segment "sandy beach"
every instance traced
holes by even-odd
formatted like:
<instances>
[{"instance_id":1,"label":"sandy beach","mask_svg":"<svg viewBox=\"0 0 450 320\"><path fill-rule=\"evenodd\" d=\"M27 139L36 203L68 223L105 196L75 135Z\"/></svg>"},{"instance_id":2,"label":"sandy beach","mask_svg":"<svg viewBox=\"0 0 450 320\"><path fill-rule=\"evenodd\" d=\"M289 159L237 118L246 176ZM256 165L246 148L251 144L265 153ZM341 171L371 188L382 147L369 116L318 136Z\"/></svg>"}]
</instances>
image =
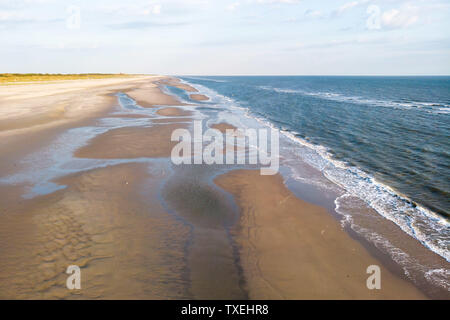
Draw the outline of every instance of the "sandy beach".
<instances>
[{"instance_id":1,"label":"sandy beach","mask_svg":"<svg viewBox=\"0 0 450 320\"><path fill-rule=\"evenodd\" d=\"M379 264L361 245L342 232L340 225L322 208L305 202L299 199L286 188L280 175L270 176L262 176L256 170L235 170L217 178L214 182L235 196L243 214L235 232L241 252L244 274L248 284L250 297L254 299L418 299L425 298L419 291L400 279L384 268L382 272L386 286L381 290L367 290L365 281L366 275L360 271L370 265Z\"/></svg>"},{"instance_id":2,"label":"sandy beach","mask_svg":"<svg viewBox=\"0 0 450 320\"><path fill-rule=\"evenodd\" d=\"M357 299L427 299L426 295L410 281L388 268L358 241L350 236L326 209L299 199L285 184L281 175L262 176L256 168L242 169L230 166L225 169L212 165L173 165L169 155L175 143L171 139L172 131L181 128L192 131L192 123L199 115L194 104L187 105L161 89L166 85L183 90L200 104L210 99L206 95L190 93L199 91L171 76L142 76L120 79L79 80L0 87L0 179L0 299ZM66 267L77 264L82 270L82 289L73 291L66 289ZM382 290L368 290L366 268L370 265L380 265L383 279ZM236 128L224 121L209 126L221 132Z\"/></svg>"},{"instance_id":3,"label":"sandy beach","mask_svg":"<svg viewBox=\"0 0 450 320\"><path fill-rule=\"evenodd\" d=\"M160 81L160 83L172 86L178 88L187 92L197 92L199 91L195 88L187 84L181 82L180 79L172 77L166 77Z\"/></svg>"}]
</instances>

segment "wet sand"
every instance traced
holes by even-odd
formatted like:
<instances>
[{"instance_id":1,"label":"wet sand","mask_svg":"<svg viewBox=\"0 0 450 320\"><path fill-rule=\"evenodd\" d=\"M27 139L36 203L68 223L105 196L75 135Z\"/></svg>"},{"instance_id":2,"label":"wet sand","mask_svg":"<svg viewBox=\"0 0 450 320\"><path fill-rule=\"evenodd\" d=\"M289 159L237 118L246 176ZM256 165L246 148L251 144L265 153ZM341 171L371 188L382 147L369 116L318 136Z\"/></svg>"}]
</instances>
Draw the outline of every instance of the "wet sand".
<instances>
[{"instance_id":1,"label":"wet sand","mask_svg":"<svg viewBox=\"0 0 450 320\"><path fill-rule=\"evenodd\" d=\"M190 232L184 225L169 215L159 203L157 196L157 187L164 175L164 169L152 174L143 165L127 164L94 170L66 177L57 182L68 185L67 189L11 206L7 213L0 216L0 299L6 299L163 299L186 298L187 279L184 272L184 245ZM78 265L81 269L81 290L69 291L65 285L67 277L65 271L68 265ZM145 195L140 192L145 187Z\"/></svg>"},{"instance_id":2,"label":"wet sand","mask_svg":"<svg viewBox=\"0 0 450 320\"><path fill-rule=\"evenodd\" d=\"M189 97L194 100L199 101L205 101L210 99L206 96L201 94L191 94Z\"/></svg>"},{"instance_id":3,"label":"wet sand","mask_svg":"<svg viewBox=\"0 0 450 320\"><path fill-rule=\"evenodd\" d=\"M80 172L53 181L67 188L48 194L26 199L21 197L27 185L0 185L0 299L169 299L189 297L189 278L186 273L185 254L185 245L189 237L189 228L166 211L160 201L158 191L169 171L166 165L156 164L149 170L148 164L129 163ZM179 101L163 94L155 83L163 77L147 77L113 82L109 80L91 81L75 81L53 84L32 84L25 86L15 86L10 92L0 91L0 123L10 124L3 127L0 151L4 154L0 168L0 177L27 169L21 161L24 157L49 145L62 133L71 128L95 124L99 117L143 118L135 114L108 114L118 102L112 94L129 90L149 106L169 101L179 106ZM170 149L166 142L173 128L169 126L162 130L151 128L132 128L119 140L115 131L109 132L111 136L117 139L118 145L112 145L111 157L157 156L170 154ZM71 291L66 288L66 267L73 264L82 267L82 291ZM126 141L125 137L142 139L140 145L130 145L124 154L116 147ZM65 113L59 114L59 105L67 102ZM93 155L105 159L108 155L98 150ZM145 94L137 90L151 89ZM58 116L47 117L47 113ZM43 122L36 114L42 115Z\"/></svg>"},{"instance_id":4,"label":"wet sand","mask_svg":"<svg viewBox=\"0 0 450 320\"><path fill-rule=\"evenodd\" d=\"M180 80L176 78L170 77L171 78L164 79L160 81L161 83L178 88L182 90L184 90L188 92L197 92L199 91L195 88L191 86L181 82Z\"/></svg>"},{"instance_id":5,"label":"wet sand","mask_svg":"<svg viewBox=\"0 0 450 320\"><path fill-rule=\"evenodd\" d=\"M172 107L168 108L165 108L159 109L156 113L163 116L172 116L177 117L184 116L188 116L192 115L192 112L178 108Z\"/></svg>"},{"instance_id":6,"label":"wet sand","mask_svg":"<svg viewBox=\"0 0 450 320\"><path fill-rule=\"evenodd\" d=\"M172 132L176 129L187 128L188 126L184 124L170 124L166 125L157 125L150 127L129 127L114 129L98 136L91 140L90 144L75 151L75 157L83 158L112 159L141 158L140 157L154 158L161 157L169 157L172 149L177 143L170 140Z\"/></svg>"},{"instance_id":7,"label":"wet sand","mask_svg":"<svg viewBox=\"0 0 450 320\"><path fill-rule=\"evenodd\" d=\"M250 298L255 299L424 299L425 297L411 284L398 278L367 253L363 247L343 232L339 224L322 208L305 202L297 198L286 188L280 175L262 176L255 170L236 170L216 178L215 183L229 192L234 196L241 210L241 217L234 234L235 238L239 245L242 265ZM382 285L381 290L368 290L366 286L366 268L371 265L381 265Z\"/></svg>"},{"instance_id":8,"label":"wet sand","mask_svg":"<svg viewBox=\"0 0 450 320\"><path fill-rule=\"evenodd\" d=\"M164 124L171 123L187 123L185 122L191 123L192 121L192 119L190 118L182 118L172 117L174 118L170 118L152 119L151 122L154 123L166 123Z\"/></svg>"},{"instance_id":9,"label":"wet sand","mask_svg":"<svg viewBox=\"0 0 450 320\"><path fill-rule=\"evenodd\" d=\"M236 213L225 194L208 183L208 177L216 171L208 165L197 165L195 166L184 166L177 168L173 175L167 180L162 190L162 196L170 212L174 212L180 219L190 226L191 236L187 249L187 267L189 271L190 284L189 291L194 299L244 299L248 297L243 285L244 280L240 268L239 260L234 243L230 237L229 226L236 220Z\"/></svg>"},{"instance_id":10,"label":"wet sand","mask_svg":"<svg viewBox=\"0 0 450 320\"><path fill-rule=\"evenodd\" d=\"M123 91L143 108L163 107L152 113L147 125L115 128L98 135L74 152L75 158L98 161L116 159L127 163L105 166L66 175L53 181L66 188L49 194L26 199L21 196L29 185L0 185L0 298L49 299L154 299L197 298L202 299L291 298L424 298L411 284L391 274L356 241L350 238L325 210L296 198L284 185L280 176L260 176L258 171L232 171L218 177L215 185L210 179L224 168L205 165L174 166L169 158L174 142L169 141L172 131L178 128L190 129L195 113L174 107L181 104L178 100L163 93L159 87L161 82L182 85L172 78L149 77L119 83L100 85L77 84L74 90L67 84L56 85L54 95L40 95L39 90L29 89L36 94L31 101L23 88L24 98L10 97L0 103L0 123L9 124L11 119L18 119L13 128L5 128L3 134L7 139L0 143L0 150L8 155L0 167L0 177L21 171L25 165L20 160L29 153L51 144L53 139L70 128L97 124L99 118L110 117L139 120L143 116L131 113L111 113L118 101L112 94ZM382 291L367 291L365 270L370 263L382 266ZM66 267L75 264L82 268L82 290L70 291L65 287ZM44 123L28 121L36 108L48 113L56 112L63 101L71 102L64 113ZM221 131L235 128L225 122L210 126ZM18 106L17 114L6 108L8 99ZM230 193L239 207L236 211ZM146 162L138 163L144 157Z\"/></svg>"},{"instance_id":11,"label":"wet sand","mask_svg":"<svg viewBox=\"0 0 450 320\"><path fill-rule=\"evenodd\" d=\"M219 130L222 134L226 134L226 130L234 130L238 129L234 126L224 122L216 124L209 126L213 129Z\"/></svg>"}]
</instances>

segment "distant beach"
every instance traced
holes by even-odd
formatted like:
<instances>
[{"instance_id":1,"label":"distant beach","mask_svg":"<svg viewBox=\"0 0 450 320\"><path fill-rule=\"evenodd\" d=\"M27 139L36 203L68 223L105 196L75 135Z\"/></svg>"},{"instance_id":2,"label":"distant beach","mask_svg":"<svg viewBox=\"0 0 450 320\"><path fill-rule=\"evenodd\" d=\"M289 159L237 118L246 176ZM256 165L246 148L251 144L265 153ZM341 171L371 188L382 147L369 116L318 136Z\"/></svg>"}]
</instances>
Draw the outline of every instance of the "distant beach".
<instances>
[{"instance_id":1,"label":"distant beach","mask_svg":"<svg viewBox=\"0 0 450 320\"><path fill-rule=\"evenodd\" d=\"M240 103L241 93L230 87L210 87L205 80L155 75L23 84L0 88L0 253L0 299L408 299L449 298L449 291L445 287L448 262L369 207L364 207L340 189L321 188L319 184L329 180L308 162L298 159L296 144L286 134L280 141L282 163L279 174L267 176L260 175L259 165L174 165L170 157L175 143L170 137L175 129L193 130L193 120L201 120L204 129L213 128L220 132L243 127L267 127L269 123L249 112L248 105L257 103L256 98ZM409 269L394 259L385 248L353 229L349 219L360 226L361 221L383 228L392 236L388 243L415 261L432 265L427 271L442 270L444 276ZM80 266L82 274L82 290L72 291L66 289L66 268L70 265ZM383 284L380 290L368 290L366 268L371 265L380 266ZM360 210L346 218L336 211L341 200L340 208ZM292 178L292 168L297 169L302 180ZM224 84L227 79L212 78L215 84ZM275 94L266 89L259 89L269 97ZM436 278L443 280L444 286L435 283ZM354 207L344 200L357 202ZM287 97L278 95L279 102ZM424 260L414 260L418 255Z\"/></svg>"}]
</instances>

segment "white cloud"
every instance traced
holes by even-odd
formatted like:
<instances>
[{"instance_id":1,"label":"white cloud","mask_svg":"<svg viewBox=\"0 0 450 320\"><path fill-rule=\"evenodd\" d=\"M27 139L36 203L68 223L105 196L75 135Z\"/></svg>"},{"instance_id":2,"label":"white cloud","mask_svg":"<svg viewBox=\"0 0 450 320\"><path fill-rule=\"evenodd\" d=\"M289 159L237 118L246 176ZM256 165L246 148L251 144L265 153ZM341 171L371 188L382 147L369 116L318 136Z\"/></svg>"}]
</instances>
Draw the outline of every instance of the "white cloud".
<instances>
[{"instance_id":1,"label":"white cloud","mask_svg":"<svg viewBox=\"0 0 450 320\"><path fill-rule=\"evenodd\" d=\"M234 11L239 5L240 7L240 3L239 2L235 2L227 6L227 10L232 11Z\"/></svg>"},{"instance_id":2,"label":"white cloud","mask_svg":"<svg viewBox=\"0 0 450 320\"><path fill-rule=\"evenodd\" d=\"M337 9L338 14L339 13L343 13L345 11L358 5L360 3L357 1L352 1L354 2L350 2L346 3Z\"/></svg>"},{"instance_id":3,"label":"white cloud","mask_svg":"<svg viewBox=\"0 0 450 320\"><path fill-rule=\"evenodd\" d=\"M291 4L296 4L300 2L302 0L258 0L255 2L265 4L270 3L274 3Z\"/></svg>"},{"instance_id":4,"label":"white cloud","mask_svg":"<svg viewBox=\"0 0 450 320\"><path fill-rule=\"evenodd\" d=\"M344 4L337 9L336 8L335 13L339 15L344 13L344 12L349 10L355 7L366 4L372 0L357 0L359 1L354 1L348 2Z\"/></svg>"},{"instance_id":5,"label":"white cloud","mask_svg":"<svg viewBox=\"0 0 450 320\"><path fill-rule=\"evenodd\" d=\"M146 4L141 3L141 4L136 3L134 4L112 4L106 5L99 7L99 11L109 14L113 14L131 16L139 16L153 14L160 14L162 8L161 4L152 4L144 3Z\"/></svg>"},{"instance_id":6,"label":"white cloud","mask_svg":"<svg viewBox=\"0 0 450 320\"><path fill-rule=\"evenodd\" d=\"M377 38L369 37L362 35L364 36L359 36L354 38L340 39L334 39L325 41L310 43L297 43L293 49L300 48L305 49L309 48L314 49L320 49L341 46L351 46L384 43L386 38Z\"/></svg>"},{"instance_id":7,"label":"white cloud","mask_svg":"<svg viewBox=\"0 0 450 320\"><path fill-rule=\"evenodd\" d=\"M312 18L319 18L323 16L323 13L321 11L317 10L307 10L306 12L305 10L305 15Z\"/></svg>"},{"instance_id":8,"label":"white cloud","mask_svg":"<svg viewBox=\"0 0 450 320\"><path fill-rule=\"evenodd\" d=\"M381 16L381 23L383 27L390 28L403 28L408 27L416 23L419 19L418 11L419 13L418 7L407 6L400 9L393 9L383 12Z\"/></svg>"},{"instance_id":9,"label":"white cloud","mask_svg":"<svg viewBox=\"0 0 450 320\"><path fill-rule=\"evenodd\" d=\"M393 8L388 10L382 11L379 6L373 5L368 7L367 12L368 16L366 23L366 25L369 30L390 29L405 28L410 26L416 23L419 19L419 8L414 6L408 5L404 6L400 8Z\"/></svg>"}]
</instances>

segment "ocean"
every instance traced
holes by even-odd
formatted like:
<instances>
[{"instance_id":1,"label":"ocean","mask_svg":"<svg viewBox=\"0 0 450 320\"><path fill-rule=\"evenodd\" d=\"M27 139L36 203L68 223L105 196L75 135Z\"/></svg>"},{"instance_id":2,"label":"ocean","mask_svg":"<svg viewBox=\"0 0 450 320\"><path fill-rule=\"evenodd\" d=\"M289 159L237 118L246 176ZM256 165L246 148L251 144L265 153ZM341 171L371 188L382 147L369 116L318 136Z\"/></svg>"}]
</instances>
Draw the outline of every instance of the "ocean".
<instances>
[{"instance_id":1,"label":"ocean","mask_svg":"<svg viewBox=\"0 0 450 320\"><path fill-rule=\"evenodd\" d=\"M429 268L425 271L437 276L442 286L450 290L450 272L448 265L450 258L450 77L391 77L289 76L184 76L180 78L211 97L211 101L201 103L203 110L216 108L223 118L242 126L243 115L280 130L284 139L289 141L281 151L284 165L291 168L290 177L304 183L315 183L323 188L335 191L334 208L347 222L354 225L356 220L364 221L363 212L374 211L379 217L395 223L403 232L417 240L426 248L444 258L447 262ZM383 234L383 227L376 231L366 220L366 225L359 224L358 231L366 233L365 237L377 242L382 236L385 246L392 246L393 240ZM321 173L315 179L295 170L304 163ZM396 246L390 249L397 258L416 260ZM237 118L223 113L234 108L242 113ZM172 94L181 95L173 88L169 88ZM180 97L191 103L185 95Z\"/></svg>"}]
</instances>

